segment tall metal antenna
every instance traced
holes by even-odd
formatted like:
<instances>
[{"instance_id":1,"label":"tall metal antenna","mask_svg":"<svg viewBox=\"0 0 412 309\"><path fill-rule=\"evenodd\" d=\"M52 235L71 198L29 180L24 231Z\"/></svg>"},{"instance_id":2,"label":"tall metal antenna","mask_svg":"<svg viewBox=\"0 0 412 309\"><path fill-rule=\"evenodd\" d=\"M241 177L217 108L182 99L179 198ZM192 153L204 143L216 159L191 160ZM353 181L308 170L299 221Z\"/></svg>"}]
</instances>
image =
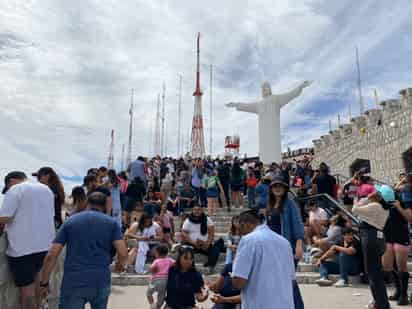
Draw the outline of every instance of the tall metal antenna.
<instances>
[{"instance_id":1,"label":"tall metal antenna","mask_svg":"<svg viewBox=\"0 0 412 309\"><path fill-rule=\"evenodd\" d=\"M157 97L157 107L155 125L155 129L154 148L154 156L162 155L161 154L161 142L160 123L160 92Z\"/></svg>"},{"instance_id":2,"label":"tall metal antenna","mask_svg":"<svg viewBox=\"0 0 412 309\"><path fill-rule=\"evenodd\" d=\"M182 75L179 75L179 88L178 107L178 123L177 150L177 157L179 158L181 155L181 146L182 140L181 127L182 109L181 111L182 99Z\"/></svg>"},{"instance_id":3,"label":"tall metal antenna","mask_svg":"<svg viewBox=\"0 0 412 309\"><path fill-rule=\"evenodd\" d=\"M163 82L162 93L162 112L161 119L162 123L161 140L161 156L163 157L165 153L164 154L165 150L165 95L166 87L165 82Z\"/></svg>"},{"instance_id":4,"label":"tall metal antenna","mask_svg":"<svg viewBox=\"0 0 412 309\"><path fill-rule=\"evenodd\" d=\"M111 131L110 144L108 160L108 163L107 168L109 169L113 169L114 167L114 130L112 129Z\"/></svg>"},{"instance_id":5,"label":"tall metal antenna","mask_svg":"<svg viewBox=\"0 0 412 309\"><path fill-rule=\"evenodd\" d=\"M361 117L364 113L364 103L362 93L361 75L360 70L360 65L359 58L358 47L356 47L356 58L357 64L358 82L359 101L360 113Z\"/></svg>"},{"instance_id":6,"label":"tall metal antenna","mask_svg":"<svg viewBox=\"0 0 412 309\"><path fill-rule=\"evenodd\" d=\"M377 89L374 89L374 94L375 104L378 109L379 106L379 101Z\"/></svg>"},{"instance_id":7,"label":"tall metal antenna","mask_svg":"<svg viewBox=\"0 0 412 309\"><path fill-rule=\"evenodd\" d=\"M124 167L125 161L124 163L125 157L124 158L125 154L125 144L122 144L121 162L120 170L123 171L125 170L125 165Z\"/></svg>"},{"instance_id":8,"label":"tall metal antenna","mask_svg":"<svg viewBox=\"0 0 412 309\"><path fill-rule=\"evenodd\" d=\"M133 125L133 113L134 105L133 101L134 97L134 90L132 87L131 94L131 103L129 111L130 120L129 121L129 131L128 150L126 162L127 167L130 165L132 156L132 143Z\"/></svg>"},{"instance_id":9,"label":"tall metal antenna","mask_svg":"<svg viewBox=\"0 0 412 309\"><path fill-rule=\"evenodd\" d=\"M209 137L210 139L209 152L211 156L213 153L213 104L212 106L213 100L213 89L212 91L213 85L213 66L211 63L210 68L210 117L209 115L210 119L210 135Z\"/></svg>"},{"instance_id":10,"label":"tall metal antenna","mask_svg":"<svg viewBox=\"0 0 412 309\"><path fill-rule=\"evenodd\" d=\"M338 117L338 128L340 128L341 124L341 116L339 112Z\"/></svg>"}]
</instances>

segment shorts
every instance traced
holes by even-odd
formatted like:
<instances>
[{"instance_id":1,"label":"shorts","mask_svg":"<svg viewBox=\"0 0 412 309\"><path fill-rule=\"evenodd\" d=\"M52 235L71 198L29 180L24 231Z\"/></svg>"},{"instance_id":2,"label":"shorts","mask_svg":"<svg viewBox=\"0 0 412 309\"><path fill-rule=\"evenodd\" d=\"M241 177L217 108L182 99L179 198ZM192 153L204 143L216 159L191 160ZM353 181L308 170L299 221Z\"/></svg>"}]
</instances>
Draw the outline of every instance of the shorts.
<instances>
[{"instance_id":1,"label":"shorts","mask_svg":"<svg viewBox=\"0 0 412 309\"><path fill-rule=\"evenodd\" d=\"M16 287L24 287L30 285L35 282L35 278L42 268L44 259L47 254L47 250L46 252L35 253L19 257L13 257L7 256L8 261L10 270L12 274Z\"/></svg>"},{"instance_id":2,"label":"shorts","mask_svg":"<svg viewBox=\"0 0 412 309\"><path fill-rule=\"evenodd\" d=\"M232 183L231 186L231 191L234 192L243 191L243 184L241 183Z\"/></svg>"},{"instance_id":3,"label":"shorts","mask_svg":"<svg viewBox=\"0 0 412 309\"><path fill-rule=\"evenodd\" d=\"M210 198L218 198L219 196L219 192L217 188L209 188L211 189L207 189L207 197Z\"/></svg>"},{"instance_id":4,"label":"shorts","mask_svg":"<svg viewBox=\"0 0 412 309\"><path fill-rule=\"evenodd\" d=\"M125 201L124 211L128 212L132 212L137 210L137 203L140 202L139 200L131 198L126 198Z\"/></svg>"},{"instance_id":5,"label":"shorts","mask_svg":"<svg viewBox=\"0 0 412 309\"><path fill-rule=\"evenodd\" d=\"M395 243L386 243L386 249L389 250L394 251L405 252L409 253L410 251L410 245L406 245Z\"/></svg>"},{"instance_id":6,"label":"shorts","mask_svg":"<svg viewBox=\"0 0 412 309\"><path fill-rule=\"evenodd\" d=\"M171 228L169 228L163 227L163 233L166 234L170 234L171 232Z\"/></svg>"}]
</instances>

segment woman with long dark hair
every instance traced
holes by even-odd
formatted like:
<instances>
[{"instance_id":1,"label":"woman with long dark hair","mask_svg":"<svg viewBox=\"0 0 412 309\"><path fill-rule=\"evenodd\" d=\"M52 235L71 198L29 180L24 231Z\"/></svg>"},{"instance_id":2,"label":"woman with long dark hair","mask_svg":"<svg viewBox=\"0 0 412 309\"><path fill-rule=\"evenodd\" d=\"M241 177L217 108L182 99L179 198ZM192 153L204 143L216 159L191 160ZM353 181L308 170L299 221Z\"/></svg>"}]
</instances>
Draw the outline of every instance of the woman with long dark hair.
<instances>
[{"instance_id":1,"label":"woman with long dark hair","mask_svg":"<svg viewBox=\"0 0 412 309\"><path fill-rule=\"evenodd\" d=\"M270 186L269 193L269 197L266 210L266 223L273 231L286 238L290 243L295 255L295 266L297 266L299 260L302 258L303 254L304 226L299 211L298 207L295 202L288 198L289 185L280 178L275 178ZM304 308L303 302L297 282L293 281L293 289L295 308L300 309Z\"/></svg>"},{"instance_id":2,"label":"woman with long dark hair","mask_svg":"<svg viewBox=\"0 0 412 309\"><path fill-rule=\"evenodd\" d=\"M189 246L182 246L179 250L175 266L170 268L168 276L166 303L167 304L166 309L189 309L194 308L196 301L203 302L208 298L208 292L204 287L204 282L201 274L196 270L194 256L193 248Z\"/></svg>"},{"instance_id":3,"label":"woman with long dark hair","mask_svg":"<svg viewBox=\"0 0 412 309\"><path fill-rule=\"evenodd\" d=\"M236 160L233 165L231 173L231 200L233 205L237 208L241 207L243 204L242 197L244 178L244 172L240 165L239 161Z\"/></svg>"},{"instance_id":4,"label":"woman with long dark hair","mask_svg":"<svg viewBox=\"0 0 412 309\"><path fill-rule=\"evenodd\" d=\"M163 234L162 229L157 223L153 221L153 217L149 214L144 213L141 217L139 221L134 223L127 232L126 235L128 237L137 240L137 248L129 252L129 263L131 264L136 255L135 267L135 271L140 274L144 273L144 267L147 255L153 248L161 242L163 238Z\"/></svg>"},{"instance_id":5,"label":"woman with long dark hair","mask_svg":"<svg viewBox=\"0 0 412 309\"><path fill-rule=\"evenodd\" d=\"M409 304L408 295L408 291L409 274L407 265L410 248L410 244L409 225L412 221L412 200L410 194L412 190L412 175L409 175L400 181L401 182L394 187L400 194L400 201L395 201L393 205L389 210L389 215L388 220L385 226L384 233L386 245L386 249L382 259L385 275L390 277L393 276L395 287L395 293L388 300L397 301L399 306L407 305ZM396 262L397 269L396 273L393 269L394 262Z\"/></svg>"},{"instance_id":6,"label":"woman with long dark hair","mask_svg":"<svg viewBox=\"0 0 412 309\"><path fill-rule=\"evenodd\" d=\"M390 307L384 280L384 274L382 268L382 257L385 251L385 242L383 232L389 213L390 203L395 200L395 195L393 189L386 185L381 186L375 186L376 192L369 195L367 199L363 199L354 204L353 210L353 214L358 216L362 220L359 227L364 264L365 269L368 276L370 289L373 299L368 308L379 309L389 309Z\"/></svg>"},{"instance_id":7,"label":"woman with long dark hair","mask_svg":"<svg viewBox=\"0 0 412 309\"><path fill-rule=\"evenodd\" d=\"M56 172L50 167L41 167L38 172L31 174L35 177L37 177L38 181L48 186L54 195L54 199L55 213L54 217L55 225L56 229L60 227L63 223L62 214L62 206L65 202L65 195L64 188L60 179Z\"/></svg>"},{"instance_id":8,"label":"woman with long dark hair","mask_svg":"<svg viewBox=\"0 0 412 309\"><path fill-rule=\"evenodd\" d=\"M66 212L66 217L68 217L74 214L82 211L86 209L87 207L87 197L83 187L79 186L77 186L73 188L71 193L72 201L71 205L69 207Z\"/></svg>"},{"instance_id":9,"label":"woman with long dark hair","mask_svg":"<svg viewBox=\"0 0 412 309\"><path fill-rule=\"evenodd\" d=\"M111 212L112 217L116 219L116 220L122 228L122 215L121 200L120 196L121 192L121 185L116 172L113 168L108 171L108 181L107 185L109 190L110 190L112 199L112 214Z\"/></svg>"}]
</instances>

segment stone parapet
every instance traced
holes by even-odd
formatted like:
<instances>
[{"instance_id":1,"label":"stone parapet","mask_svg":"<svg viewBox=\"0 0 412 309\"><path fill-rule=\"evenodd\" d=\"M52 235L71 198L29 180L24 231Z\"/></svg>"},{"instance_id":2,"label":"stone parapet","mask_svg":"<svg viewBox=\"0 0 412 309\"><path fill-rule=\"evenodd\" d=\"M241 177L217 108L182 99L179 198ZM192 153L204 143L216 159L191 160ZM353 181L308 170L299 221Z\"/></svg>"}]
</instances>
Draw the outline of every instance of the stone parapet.
<instances>
[{"instance_id":1,"label":"stone parapet","mask_svg":"<svg viewBox=\"0 0 412 309\"><path fill-rule=\"evenodd\" d=\"M401 109L401 105L399 100L392 99L390 100L383 101L379 104L383 107L383 118L386 119L392 117L392 114L400 110Z\"/></svg>"},{"instance_id":2,"label":"stone parapet","mask_svg":"<svg viewBox=\"0 0 412 309\"><path fill-rule=\"evenodd\" d=\"M407 108L412 106L412 88L407 88L405 89L404 89L399 92L401 97L400 101L403 108Z\"/></svg>"},{"instance_id":3,"label":"stone parapet","mask_svg":"<svg viewBox=\"0 0 412 309\"><path fill-rule=\"evenodd\" d=\"M367 126L372 127L376 126L381 124L382 118L382 110L378 109L372 109L365 112L365 113L367 121Z\"/></svg>"},{"instance_id":4,"label":"stone parapet","mask_svg":"<svg viewBox=\"0 0 412 309\"><path fill-rule=\"evenodd\" d=\"M361 161L369 161L371 169L371 175L375 178L391 184L397 181L399 173L405 171L412 172L412 159L409 157L412 152L412 88L408 88L400 91L400 100L386 100L381 103L382 109L376 108L366 111L365 114L351 119L350 123L341 125L338 130L330 132L330 134L323 136L319 139L314 140L315 150L315 154L313 160L313 167L317 166L321 162L327 163L331 168L332 173L338 173L349 176L351 172L350 167L355 163Z\"/></svg>"}]
</instances>

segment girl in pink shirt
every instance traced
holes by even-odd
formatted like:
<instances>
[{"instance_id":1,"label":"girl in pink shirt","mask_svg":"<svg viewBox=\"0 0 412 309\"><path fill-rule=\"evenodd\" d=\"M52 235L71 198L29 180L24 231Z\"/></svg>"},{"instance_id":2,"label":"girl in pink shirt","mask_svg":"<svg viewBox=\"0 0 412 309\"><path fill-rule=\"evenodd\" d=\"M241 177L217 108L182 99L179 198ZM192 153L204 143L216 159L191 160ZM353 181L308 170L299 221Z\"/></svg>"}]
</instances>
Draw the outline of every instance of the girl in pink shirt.
<instances>
[{"instance_id":1,"label":"girl in pink shirt","mask_svg":"<svg viewBox=\"0 0 412 309\"><path fill-rule=\"evenodd\" d=\"M149 270L152 274L151 282L148 287L147 294L147 298L151 309L161 309L165 299L167 287L167 281L169 270L175 263L175 261L168 257L168 247L165 245L160 245L155 248L155 259L152 264ZM157 292L157 301L155 304L153 294Z\"/></svg>"}]
</instances>

